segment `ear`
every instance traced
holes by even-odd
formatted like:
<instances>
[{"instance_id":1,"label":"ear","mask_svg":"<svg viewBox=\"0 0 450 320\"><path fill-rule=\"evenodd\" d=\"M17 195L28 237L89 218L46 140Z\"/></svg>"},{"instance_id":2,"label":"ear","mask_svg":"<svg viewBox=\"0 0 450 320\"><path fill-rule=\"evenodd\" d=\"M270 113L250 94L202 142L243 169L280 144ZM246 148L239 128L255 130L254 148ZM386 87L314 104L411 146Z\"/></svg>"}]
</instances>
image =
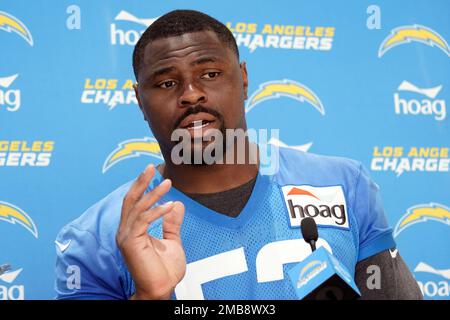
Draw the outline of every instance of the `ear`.
<instances>
[{"instance_id":1,"label":"ear","mask_svg":"<svg viewBox=\"0 0 450 320\"><path fill-rule=\"evenodd\" d=\"M244 100L247 100L248 96L248 76L246 66L246 62L244 61L240 63L240 68L243 81L244 95Z\"/></svg>"},{"instance_id":2,"label":"ear","mask_svg":"<svg viewBox=\"0 0 450 320\"><path fill-rule=\"evenodd\" d=\"M139 92L138 83L134 83L133 86L133 90L134 88L136 98L138 102L138 105L140 109L143 114L145 122L146 121L147 121L146 115L140 99Z\"/></svg>"}]
</instances>

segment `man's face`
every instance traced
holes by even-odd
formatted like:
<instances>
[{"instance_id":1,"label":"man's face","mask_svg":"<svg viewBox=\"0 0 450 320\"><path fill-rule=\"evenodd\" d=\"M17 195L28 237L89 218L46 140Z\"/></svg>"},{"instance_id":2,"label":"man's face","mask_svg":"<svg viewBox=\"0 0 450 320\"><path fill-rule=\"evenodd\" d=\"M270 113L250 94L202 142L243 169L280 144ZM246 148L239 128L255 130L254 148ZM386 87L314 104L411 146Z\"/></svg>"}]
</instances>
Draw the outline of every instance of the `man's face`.
<instances>
[{"instance_id":1,"label":"man's face","mask_svg":"<svg viewBox=\"0 0 450 320\"><path fill-rule=\"evenodd\" d=\"M172 132L176 129L185 128L194 138L204 135L207 129L246 129L244 103L247 96L248 81L245 63L240 64L234 52L225 44L220 41L212 30L192 33L187 33L180 36L164 38L153 41L146 46L138 77L138 84L135 88L139 105L152 131L159 143L163 153L168 154L177 141L171 141Z\"/></svg>"}]
</instances>

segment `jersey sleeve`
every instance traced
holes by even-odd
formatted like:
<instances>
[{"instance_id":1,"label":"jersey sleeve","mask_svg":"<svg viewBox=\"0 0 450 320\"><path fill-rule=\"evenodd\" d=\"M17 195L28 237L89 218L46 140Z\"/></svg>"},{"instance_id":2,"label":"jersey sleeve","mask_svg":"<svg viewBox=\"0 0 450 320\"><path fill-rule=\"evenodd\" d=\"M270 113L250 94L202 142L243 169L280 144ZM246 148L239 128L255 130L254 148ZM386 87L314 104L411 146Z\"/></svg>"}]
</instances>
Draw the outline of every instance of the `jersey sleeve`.
<instances>
[{"instance_id":1,"label":"jersey sleeve","mask_svg":"<svg viewBox=\"0 0 450 320\"><path fill-rule=\"evenodd\" d=\"M396 246L392 233L392 228L389 227L382 204L378 185L371 179L366 169L360 163L358 176L355 189L354 210L359 229L359 252L358 261L363 260L380 252Z\"/></svg>"},{"instance_id":2,"label":"jersey sleeve","mask_svg":"<svg viewBox=\"0 0 450 320\"><path fill-rule=\"evenodd\" d=\"M109 299L126 299L120 276L121 272L112 254L100 245L97 239L90 231L80 230L72 226L63 228L55 241L56 245L57 254L55 276L56 299L78 299L83 300L96 299L100 300Z\"/></svg>"},{"instance_id":3,"label":"jersey sleeve","mask_svg":"<svg viewBox=\"0 0 450 320\"><path fill-rule=\"evenodd\" d=\"M361 293L360 300L423 300L423 296L417 282L398 251L394 256L387 249L360 262L356 265L355 276L355 281ZM368 286L368 281L373 281L373 273L368 271L371 266L378 266L380 274L379 281L379 286L376 288Z\"/></svg>"}]
</instances>

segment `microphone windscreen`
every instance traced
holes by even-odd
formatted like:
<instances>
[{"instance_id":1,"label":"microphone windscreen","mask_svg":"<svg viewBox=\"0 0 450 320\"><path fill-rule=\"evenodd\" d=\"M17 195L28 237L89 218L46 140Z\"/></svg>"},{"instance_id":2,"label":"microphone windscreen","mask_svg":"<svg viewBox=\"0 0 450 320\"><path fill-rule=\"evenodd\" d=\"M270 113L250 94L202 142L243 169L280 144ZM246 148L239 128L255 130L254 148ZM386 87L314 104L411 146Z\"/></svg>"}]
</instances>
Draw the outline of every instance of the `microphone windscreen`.
<instances>
[{"instance_id":1,"label":"microphone windscreen","mask_svg":"<svg viewBox=\"0 0 450 320\"><path fill-rule=\"evenodd\" d=\"M301 220L301 232L303 237L305 241L309 243L312 240L317 241L318 237L318 231L316 223L314 219L310 217L307 217Z\"/></svg>"}]
</instances>

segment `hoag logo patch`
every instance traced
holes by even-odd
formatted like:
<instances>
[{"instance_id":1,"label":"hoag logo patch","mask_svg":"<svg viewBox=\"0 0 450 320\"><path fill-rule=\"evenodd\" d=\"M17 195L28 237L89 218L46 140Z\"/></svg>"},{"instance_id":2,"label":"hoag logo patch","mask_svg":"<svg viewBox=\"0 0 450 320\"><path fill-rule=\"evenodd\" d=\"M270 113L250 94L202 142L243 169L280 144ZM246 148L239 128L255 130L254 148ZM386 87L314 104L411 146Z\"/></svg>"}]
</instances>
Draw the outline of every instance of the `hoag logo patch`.
<instances>
[{"instance_id":1,"label":"hoag logo patch","mask_svg":"<svg viewBox=\"0 0 450 320\"><path fill-rule=\"evenodd\" d=\"M338 227L342 228L349 229L348 216L346 202L343 191L341 186L315 187L307 185L288 185L282 187L284 198L288 212L291 227L299 227L302 219L306 217L312 217L316 221L317 225Z\"/></svg>"}]
</instances>

